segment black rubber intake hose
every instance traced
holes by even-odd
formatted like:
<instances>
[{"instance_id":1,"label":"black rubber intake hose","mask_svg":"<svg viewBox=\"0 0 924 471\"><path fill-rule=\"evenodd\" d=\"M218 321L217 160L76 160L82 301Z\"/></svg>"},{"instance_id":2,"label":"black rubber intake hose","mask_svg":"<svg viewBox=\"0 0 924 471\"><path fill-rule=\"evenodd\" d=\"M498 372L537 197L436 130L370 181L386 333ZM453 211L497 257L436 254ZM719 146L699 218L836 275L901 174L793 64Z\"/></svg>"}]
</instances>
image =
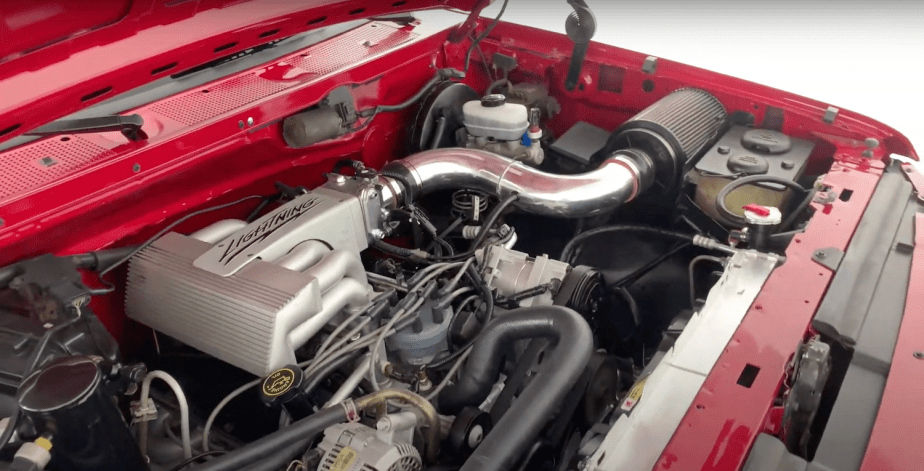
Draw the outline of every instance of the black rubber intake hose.
<instances>
[{"instance_id":1,"label":"black rubber intake hose","mask_svg":"<svg viewBox=\"0 0 924 471\"><path fill-rule=\"evenodd\" d=\"M302 450L307 448L314 437L323 432L326 428L347 421L345 409L339 406L329 408L323 409L278 431L264 437L220 457L191 468L197 471L233 471L240 470L257 463L273 459L284 450L294 449L300 446Z\"/></svg>"},{"instance_id":2,"label":"black rubber intake hose","mask_svg":"<svg viewBox=\"0 0 924 471\"><path fill-rule=\"evenodd\" d=\"M470 405L476 406L484 400L499 377L507 350L511 342L524 339L543 338L551 339L552 351L547 353L538 373L463 466L464 471L508 470L529 447L548 421L552 419L561 402L580 377L591 356L593 349L592 332L586 321L573 310L559 306L539 306L513 310L490 322L478 337L456 384L447 388L440 394L438 403L442 409L456 409Z\"/></svg>"}]
</instances>

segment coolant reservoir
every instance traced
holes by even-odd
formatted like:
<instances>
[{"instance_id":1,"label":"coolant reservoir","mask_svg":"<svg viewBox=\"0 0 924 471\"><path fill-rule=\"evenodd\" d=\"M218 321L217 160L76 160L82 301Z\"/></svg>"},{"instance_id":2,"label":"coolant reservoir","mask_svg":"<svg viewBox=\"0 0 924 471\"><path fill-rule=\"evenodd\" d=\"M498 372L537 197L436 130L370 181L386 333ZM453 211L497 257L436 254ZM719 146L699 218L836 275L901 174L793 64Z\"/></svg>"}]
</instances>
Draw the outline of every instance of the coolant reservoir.
<instances>
[{"instance_id":1,"label":"coolant reservoir","mask_svg":"<svg viewBox=\"0 0 924 471\"><path fill-rule=\"evenodd\" d=\"M528 127L528 112L526 106L520 104L506 103L505 95L495 94L485 96L479 101L469 101L463 105L464 124L470 134L475 137L490 138L502 141L511 141L521 139Z\"/></svg>"}]
</instances>

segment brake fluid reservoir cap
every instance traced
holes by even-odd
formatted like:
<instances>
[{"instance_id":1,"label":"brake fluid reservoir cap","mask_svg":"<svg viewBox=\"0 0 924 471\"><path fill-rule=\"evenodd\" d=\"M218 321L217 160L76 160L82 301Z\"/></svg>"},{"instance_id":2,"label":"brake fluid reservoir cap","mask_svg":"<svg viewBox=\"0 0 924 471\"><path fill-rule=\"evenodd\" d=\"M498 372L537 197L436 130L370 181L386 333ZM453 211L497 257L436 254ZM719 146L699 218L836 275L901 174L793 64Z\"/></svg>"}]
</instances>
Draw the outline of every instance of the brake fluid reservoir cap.
<instances>
[{"instance_id":1,"label":"brake fluid reservoir cap","mask_svg":"<svg viewBox=\"0 0 924 471\"><path fill-rule=\"evenodd\" d=\"M727 168L734 173L751 175L766 174L769 170L769 163L765 158L747 153L736 153L729 158L727 162Z\"/></svg>"},{"instance_id":2,"label":"brake fluid reservoir cap","mask_svg":"<svg viewBox=\"0 0 924 471\"><path fill-rule=\"evenodd\" d=\"M781 213L778 208L771 206L765 206L754 204L748 204L742 208L744 211L744 218L748 224L759 225L776 225L781 223Z\"/></svg>"},{"instance_id":3,"label":"brake fluid reservoir cap","mask_svg":"<svg viewBox=\"0 0 924 471\"><path fill-rule=\"evenodd\" d=\"M506 102L506 97L502 94L491 94L485 96L481 99L481 103L483 107L491 108L503 106Z\"/></svg>"},{"instance_id":4,"label":"brake fluid reservoir cap","mask_svg":"<svg viewBox=\"0 0 924 471\"><path fill-rule=\"evenodd\" d=\"M792 146L791 138L780 132L772 130L753 129L744 133L741 139L741 144L746 148L758 152L770 154L779 154L784 153L790 150Z\"/></svg>"}]
</instances>

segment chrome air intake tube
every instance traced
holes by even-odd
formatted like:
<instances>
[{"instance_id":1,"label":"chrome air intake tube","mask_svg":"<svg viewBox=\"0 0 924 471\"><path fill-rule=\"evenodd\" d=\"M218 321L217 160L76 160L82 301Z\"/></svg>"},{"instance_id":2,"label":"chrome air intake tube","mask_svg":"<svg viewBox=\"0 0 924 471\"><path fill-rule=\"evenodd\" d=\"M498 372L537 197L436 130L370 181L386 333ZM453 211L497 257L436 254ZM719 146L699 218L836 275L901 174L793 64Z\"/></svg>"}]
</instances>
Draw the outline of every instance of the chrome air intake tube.
<instances>
[{"instance_id":1,"label":"chrome air intake tube","mask_svg":"<svg viewBox=\"0 0 924 471\"><path fill-rule=\"evenodd\" d=\"M424 194L443 189L472 188L494 194L502 199L514 192L520 194L516 206L525 211L542 215L572 218L589 216L610 211L631 200L654 184L660 193L670 193L676 189L685 163L697 157L719 133L727 116L724 106L713 96L702 90L686 88L674 91L628 120L612 134L606 146L594 155L593 160L600 163L597 169L580 175L559 175L546 173L499 155L480 150L460 148L448 148L425 151L388 164L382 173L407 187L406 199L413 200Z\"/></svg>"},{"instance_id":2,"label":"chrome air intake tube","mask_svg":"<svg viewBox=\"0 0 924 471\"><path fill-rule=\"evenodd\" d=\"M385 167L383 174L396 179L409 187L407 197L412 200L437 190L459 188L472 188L496 195L502 199L515 192L520 195L515 205L525 211L541 215L573 218L590 216L612 210L631 200L651 185L654 173L652 161L645 152L635 149L627 149L614 152L597 169L587 173L575 175L560 175L547 173L487 151L461 148L447 148L421 152L391 163Z\"/></svg>"}]
</instances>

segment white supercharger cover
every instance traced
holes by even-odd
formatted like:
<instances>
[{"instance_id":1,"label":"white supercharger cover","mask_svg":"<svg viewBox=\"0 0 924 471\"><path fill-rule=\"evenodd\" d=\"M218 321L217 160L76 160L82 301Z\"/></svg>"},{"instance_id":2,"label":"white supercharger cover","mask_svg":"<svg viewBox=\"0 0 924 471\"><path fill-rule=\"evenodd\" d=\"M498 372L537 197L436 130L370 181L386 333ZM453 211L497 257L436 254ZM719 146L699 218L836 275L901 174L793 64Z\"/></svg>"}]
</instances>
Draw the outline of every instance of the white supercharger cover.
<instances>
[{"instance_id":1,"label":"white supercharger cover","mask_svg":"<svg viewBox=\"0 0 924 471\"><path fill-rule=\"evenodd\" d=\"M499 106L489 107L483 106L480 100L467 102L463 106L464 124L469 133L476 137L491 138L501 141L511 141L521 139L529 127L527 107L521 104L505 103Z\"/></svg>"}]
</instances>

